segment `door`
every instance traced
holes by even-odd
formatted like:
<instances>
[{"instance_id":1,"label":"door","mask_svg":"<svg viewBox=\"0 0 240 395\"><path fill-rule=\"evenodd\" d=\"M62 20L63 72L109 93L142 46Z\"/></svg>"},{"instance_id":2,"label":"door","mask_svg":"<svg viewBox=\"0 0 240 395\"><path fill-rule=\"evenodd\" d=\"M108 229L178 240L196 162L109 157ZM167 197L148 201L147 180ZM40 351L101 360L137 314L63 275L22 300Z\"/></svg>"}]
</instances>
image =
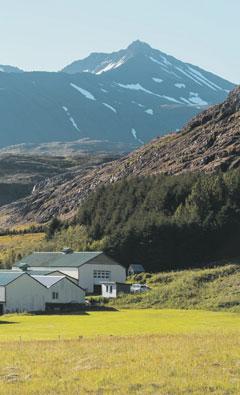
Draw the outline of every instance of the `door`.
<instances>
[{"instance_id":1,"label":"door","mask_svg":"<svg viewBox=\"0 0 240 395\"><path fill-rule=\"evenodd\" d=\"M3 308L3 304L0 304L0 315L3 315L4 311Z\"/></svg>"}]
</instances>

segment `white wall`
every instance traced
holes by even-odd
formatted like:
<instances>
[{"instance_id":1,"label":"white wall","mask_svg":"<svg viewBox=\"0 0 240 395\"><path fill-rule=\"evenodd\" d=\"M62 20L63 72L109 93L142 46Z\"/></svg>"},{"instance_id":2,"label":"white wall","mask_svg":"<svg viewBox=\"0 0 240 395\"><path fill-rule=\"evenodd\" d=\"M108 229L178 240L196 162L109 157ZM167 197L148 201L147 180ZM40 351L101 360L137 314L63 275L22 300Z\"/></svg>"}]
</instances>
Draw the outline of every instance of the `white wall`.
<instances>
[{"instance_id":1,"label":"white wall","mask_svg":"<svg viewBox=\"0 0 240 395\"><path fill-rule=\"evenodd\" d=\"M4 286L0 286L0 302L5 302L5 287Z\"/></svg>"},{"instance_id":2,"label":"white wall","mask_svg":"<svg viewBox=\"0 0 240 395\"><path fill-rule=\"evenodd\" d=\"M108 298L116 298L117 296L117 288L116 284L111 284L105 285L107 284L102 284L102 296ZM112 291L110 294L109 289L110 291L109 287L112 286ZM107 290L108 288L108 292Z\"/></svg>"},{"instance_id":3,"label":"white wall","mask_svg":"<svg viewBox=\"0 0 240 395\"><path fill-rule=\"evenodd\" d=\"M45 271L49 269L51 269L51 271L59 271L76 279L78 279L78 268L70 267L54 267L50 266L52 267L29 267L28 270L30 270L35 271L33 270L40 271Z\"/></svg>"},{"instance_id":4,"label":"white wall","mask_svg":"<svg viewBox=\"0 0 240 395\"><path fill-rule=\"evenodd\" d=\"M6 297L5 312L14 312L45 311L45 298L46 292L44 287L35 280L28 275L24 274L20 276L14 281L7 285L5 289Z\"/></svg>"},{"instance_id":5,"label":"white wall","mask_svg":"<svg viewBox=\"0 0 240 395\"><path fill-rule=\"evenodd\" d=\"M46 296L46 302L51 303L73 303L71 302L80 303L84 303L85 301L85 291L80 288L66 278L64 278L46 290L47 291ZM57 291L58 295L58 299L53 299L52 297L52 293Z\"/></svg>"},{"instance_id":6,"label":"white wall","mask_svg":"<svg viewBox=\"0 0 240 395\"><path fill-rule=\"evenodd\" d=\"M95 283L96 284L100 284L106 282L106 278L105 280L94 279L94 270L103 270L110 271L111 273L110 279L108 279L108 281L119 282L125 282L126 278L126 271L124 267L120 265L112 264L98 264L90 263L84 265L79 268L79 285L83 288L89 293L93 292Z\"/></svg>"}]
</instances>

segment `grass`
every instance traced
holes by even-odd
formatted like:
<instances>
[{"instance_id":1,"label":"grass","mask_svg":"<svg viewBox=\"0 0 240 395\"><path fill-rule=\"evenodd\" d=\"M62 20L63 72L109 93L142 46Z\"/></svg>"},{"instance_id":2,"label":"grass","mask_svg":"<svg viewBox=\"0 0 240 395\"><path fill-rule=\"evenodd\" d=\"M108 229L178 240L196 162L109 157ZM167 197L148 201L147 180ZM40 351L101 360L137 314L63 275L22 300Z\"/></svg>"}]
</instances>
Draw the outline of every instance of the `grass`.
<instances>
[{"instance_id":1,"label":"grass","mask_svg":"<svg viewBox=\"0 0 240 395\"><path fill-rule=\"evenodd\" d=\"M224 265L219 267L204 269L186 270L175 272L151 274L147 273L141 274L130 278L130 282L136 282L147 283L151 289L148 293L129 295L123 295L119 298L110 302L110 304L116 307L133 308L166 308L189 309L201 309L210 310L240 312L240 267L239 263Z\"/></svg>"},{"instance_id":2,"label":"grass","mask_svg":"<svg viewBox=\"0 0 240 395\"><path fill-rule=\"evenodd\" d=\"M1 318L0 333L0 393L4 395L59 394L142 394L177 395L200 394L238 395L240 391L240 315L235 313L174 310L124 310L113 312L92 312L85 315L59 315L53 316L10 315Z\"/></svg>"},{"instance_id":3,"label":"grass","mask_svg":"<svg viewBox=\"0 0 240 395\"><path fill-rule=\"evenodd\" d=\"M30 233L26 234L12 235L0 236L0 265L11 265L19 255L27 255L29 251L36 249L40 244L40 242L44 240L45 234L43 233Z\"/></svg>"}]
</instances>

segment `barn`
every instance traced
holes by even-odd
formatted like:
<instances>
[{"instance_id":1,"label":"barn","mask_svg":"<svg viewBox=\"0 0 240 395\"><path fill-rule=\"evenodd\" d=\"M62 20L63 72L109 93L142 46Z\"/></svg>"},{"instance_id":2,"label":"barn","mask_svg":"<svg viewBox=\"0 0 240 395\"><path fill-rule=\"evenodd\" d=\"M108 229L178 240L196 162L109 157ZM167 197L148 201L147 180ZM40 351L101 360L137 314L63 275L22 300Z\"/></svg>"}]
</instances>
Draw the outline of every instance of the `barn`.
<instances>
[{"instance_id":1,"label":"barn","mask_svg":"<svg viewBox=\"0 0 240 395\"><path fill-rule=\"evenodd\" d=\"M13 269L23 270L32 272L35 271L39 272L48 270L61 272L67 276L78 280L78 285L86 290L87 293L101 293L101 283L108 281L124 282L126 278L126 269L112 258L108 256L103 252L74 252L70 249L64 249L59 252L36 252L24 258L13 266Z\"/></svg>"},{"instance_id":2,"label":"barn","mask_svg":"<svg viewBox=\"0 0 240 395\"><path fill-rule=\"evenodd\" d=\"M27 274L23 272L5 271L0 271L0 314L3 314L13 312L43 311L45 310L45 290L43 286L37 281L33 278Z\"/></svg>"},{"instance_id":3,"label":"barn","mask_svg":"<svg viewBox=\"0 0 240 395\"><path fill-rule=\"evenodd\" d=\"M32 275L30 276L40 283L45 289L45 303L72 304L70 303L83 304L85 301L85 290L81 288L78 284L63 275L62 276L58 275Z\"/></svg>"}]
</instances>

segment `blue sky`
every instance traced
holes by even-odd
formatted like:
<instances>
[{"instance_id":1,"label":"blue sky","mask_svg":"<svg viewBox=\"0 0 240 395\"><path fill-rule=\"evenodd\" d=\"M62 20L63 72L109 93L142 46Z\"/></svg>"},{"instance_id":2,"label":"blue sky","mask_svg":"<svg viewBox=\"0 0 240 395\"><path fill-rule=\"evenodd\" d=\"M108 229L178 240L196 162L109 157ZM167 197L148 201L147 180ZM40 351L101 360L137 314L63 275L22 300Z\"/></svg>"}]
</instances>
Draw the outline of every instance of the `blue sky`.
<instances>
[{"instance_id":1,"label":"blue sky","mask_svg":"<svg viewBox=\"0 0 240 395\"><path fill-rule=\"evenodd\" d=\"M240 53L239 49L240 27L239 19L240 11L240 0L103 0L0 0L0 64L9 64L18 66L28 70L58 70L74 60L87 56L89 52L96 51L108 52L123 48L136 39L140 39L147 42L151 45L182 60L187 61L214 72L236 83L240 83Z\"/></svg>"}]
</instances>

